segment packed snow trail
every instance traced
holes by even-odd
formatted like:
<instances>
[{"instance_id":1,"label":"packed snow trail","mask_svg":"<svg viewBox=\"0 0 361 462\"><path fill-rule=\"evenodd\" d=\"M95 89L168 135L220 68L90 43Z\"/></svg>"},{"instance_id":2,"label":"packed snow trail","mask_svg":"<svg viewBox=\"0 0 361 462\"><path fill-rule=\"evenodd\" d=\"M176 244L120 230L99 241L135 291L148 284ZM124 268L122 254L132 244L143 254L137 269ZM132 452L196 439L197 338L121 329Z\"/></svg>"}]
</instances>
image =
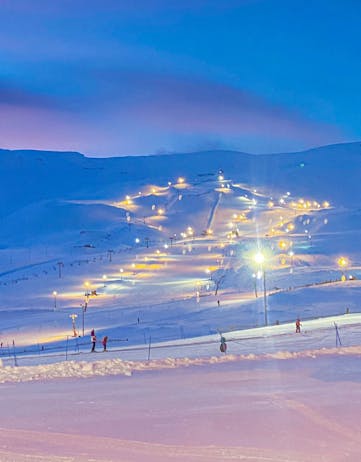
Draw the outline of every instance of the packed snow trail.
<instances>
[{"instance_id":1,"label":"packed snow trail","mask_svg":"<svg viewBox=\"0 0 361 462\"><path fill-rule=\"evenodd\" d=\"M337 344L335 336L335 322L344 347L357 348L361 343L360 329L361 321L361 313L355 313L304 321L302 323L301 334L295 334L295 328L293 323L227 332L221 332L228 344L228 354L247 358L258 358L276 354L291 357L312 351L331 351ZM82 345L75 344L56 352L39 351L35 354L14 352L11 348L3 350L0 357L4 366L11 366L15 364L20 366L45 365L61 361L65 363L68 357L70 363L102 362L102 360L116 360L140 362L151 359L162 361L203 360L216 359L220 355L219 348L220 337L218 333L206 336L155 343L149 348L149 344L118 347L111 347L105 352L99 350L100 343L96 354L90 352L90 343L86 342L86 348ZM107 365L104 369L110 369ZM75 342L79 341L75 337Z\"/></svg>"},{"instance_id":2,"label":"packed snow trail","mask_svg":"<svg viewBox=\"0 0 361 462\"><path fill-rule=\"evenodd\" d=\"M206 231L212 229L216 214L217 208L219 207L223 193L222 195L222 192L219 192L215 201L210 211L206 227Z\"/></svg>"}]
</instances>

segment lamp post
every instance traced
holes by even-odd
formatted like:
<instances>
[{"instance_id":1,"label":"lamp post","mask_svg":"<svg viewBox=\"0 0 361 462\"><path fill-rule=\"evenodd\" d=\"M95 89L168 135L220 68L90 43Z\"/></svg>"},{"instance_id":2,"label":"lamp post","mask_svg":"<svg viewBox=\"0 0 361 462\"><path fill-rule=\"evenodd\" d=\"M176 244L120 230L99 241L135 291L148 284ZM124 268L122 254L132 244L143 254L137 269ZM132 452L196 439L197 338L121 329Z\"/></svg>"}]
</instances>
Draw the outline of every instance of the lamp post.
<instances>
[{"instance_id":1,"label":"lamp post","mask_svg":"<svg viewBox=\"0 0 361 462\"><path fill-rule=\"evenodd\" d=\"M88 290L86 290L84 296L84 304L81 305L82 309L82 335L84 338L85 324L85 312L86 312L89 300L90 294L89 290ZM84 286L88 289L89 289L90 285L90 284L87 280L84 284Z\"/></svg>"},{"instance_id":2,"label":"lamp post","mask_svg":"<svg viewBox=\"0 0 361 462\"><path fill-rule=\"evenodd\" d=\"M268 324L267 302L266 279L266 272L264 266L265 258L262 252L259 251L254 257L254 261L258 264L263 274L263 289L264 309L264 314L265 326L269 325Z\"/></svg>"},{"instance_id":3,"label":"lamp post","mask_svg":"<svg viewBox=\"0 0 361 462\"><path fill-rule=\"evenodd\" d=\"M344 281L346 280L345 269L348 266L349 262L347 258L342 256L337 260L337 262L339 267L342 273L341 280Z\"/></svg>"},{"instance_id":4,"label":"lamp post","mask_svg":"<svg viewBox=\"0 0 361 462\"><path fill-rule=\"evenodd\" d=\"M57 291L53 291L53 294L52 292L54 299L54 312L57 308Z\"/></svg>"},{"instance_id":5,"label":"lamp post","mask_svg":"<svg viewBox=\"0 0 361 462\"><path fill-rule=\"evenodd\" d=\"M68 316L72 319L72 321L73 337L77 337L77 333L76 326L75 322L77 317L78 317L77 314L72 314Z\"/></svg>"},{"instance_id":6,"label":"lamp post","mask_svg":"<svg viewBox=\"0 0 361 462\"><path fill-rule=\"evenodd\" d=\"M252 276L254 284L254 288L255 298L258 298L257 285L257 274L253 273Z\"/></svg>"},{"instance_id":7,"label":"lamp post","mask_svg":"<svg viewBox=\"0 0 361 462\"><path fill-rule=\"evenodd\" d=\"M63 262L59 262L57 263L58 267L58 275L60 279L62 276L62 267L64 267L64 263Z\"/></svg>"},{"instance_id":8,"label":"lamp post","mask_svg":"<svg viewBox=\"0 0 361 462\"><path fill-rule=\"evenodd\" d=\"M288 255L290 256L291 266L290 273L293 273L294 261L294 253L291 249L291 251L289 251Z\"/></svg>"}]
</instances>

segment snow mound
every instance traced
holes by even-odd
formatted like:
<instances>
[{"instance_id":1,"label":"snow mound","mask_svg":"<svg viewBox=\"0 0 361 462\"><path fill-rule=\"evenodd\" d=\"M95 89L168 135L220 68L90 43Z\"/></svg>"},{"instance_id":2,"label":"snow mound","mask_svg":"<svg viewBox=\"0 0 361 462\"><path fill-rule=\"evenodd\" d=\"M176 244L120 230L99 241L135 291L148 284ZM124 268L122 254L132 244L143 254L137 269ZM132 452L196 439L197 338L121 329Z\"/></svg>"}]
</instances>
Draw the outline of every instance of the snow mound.
<instances>
[{"instance_id":1,"label":"snow mound","mask_svg":"<svg viewBox=\"0 0 361 462\"><path fill-rule=\"evenodd\" d=\"M241 355L223 355L218 357L198 358L168 358L160 360L143 361L123 361L119 359L104 360L91 362L81 361L66 361L45 365L17 367L8 366L0 368L0 383L11 382L25 382L41 380L49 380L63 378L87 378L97 376L101 376L122 375L130 377L134 371L142 371L174 369L174 368L196 366L209 366L217 364L245 361L276 360L285 360L307 358L316 358L322 356L348 355L349 356L361 356L361 346L350 346L352 347L332 348L326 348L296 352L282 351L271 353L257 355L253 354Z\"/></svg>"}]
</instances>

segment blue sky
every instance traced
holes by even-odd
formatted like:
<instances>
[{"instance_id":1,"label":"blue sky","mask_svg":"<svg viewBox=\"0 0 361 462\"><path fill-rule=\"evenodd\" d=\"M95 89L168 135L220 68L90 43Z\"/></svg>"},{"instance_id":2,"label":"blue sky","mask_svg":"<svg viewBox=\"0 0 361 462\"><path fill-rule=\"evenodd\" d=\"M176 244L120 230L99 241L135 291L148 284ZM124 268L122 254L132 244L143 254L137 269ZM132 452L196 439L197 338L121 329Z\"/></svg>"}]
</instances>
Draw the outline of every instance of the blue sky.
<instances>
[{"instance_id":1,"label":"blue sky","mask_svg":"<svg viewBox=\"0 0 361 462\"><path fill-rule=\"evenodd\" d=\"M1 73L0 78L0 146L6 148L24 148L74 150L98 156L190 151L225 148L257 153L301 150L318 145L357 140L361 138L360 94L361 60L361 42L359 30L361 3L357 0L302 0L141 0L127 1L117 0L0 0Z\"/></svg>"}]
</instances>

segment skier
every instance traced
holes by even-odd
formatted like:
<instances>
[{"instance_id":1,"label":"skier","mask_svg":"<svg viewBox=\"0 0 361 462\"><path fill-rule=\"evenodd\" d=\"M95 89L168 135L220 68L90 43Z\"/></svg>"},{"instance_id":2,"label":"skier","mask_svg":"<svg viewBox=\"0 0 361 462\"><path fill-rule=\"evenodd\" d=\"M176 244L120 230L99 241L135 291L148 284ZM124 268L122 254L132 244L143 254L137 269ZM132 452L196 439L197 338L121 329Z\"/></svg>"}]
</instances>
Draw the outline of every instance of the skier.
<instances>
[{"instance_id":1,"label":"skier","mask_svg":"<svg viewBox=\"0 0 361 462\"><path fill-rule=\"evenodd\" d=\"M220 306L220 300L217 300L217 304L219 308Z\"/></svg>"},{"instance_id":2,"label":"skier","mask_svg":"<svg viewBox=\"0 0 361 462\"><path fill-rule=\"evenodd\" d=\"M104 352L107 351L107 346L108 336L104 336L103 341L102 339L103 350Z\"/></svg>"},{"instance_id":3,"label":"skier","mask_svg":"<svg viewBox=\"0 0 361 462\"><path fill-rule=\"evenodd\" d=\"M301 323L299 318L298 317L295 324L296 326L296 333L301 333Z\"/></svg>"},{"instance_id":4,"label":"skier","mask_svg":"<svg viewBox=\"0 0 361 462\"><path fill-rule=\"evenodd\" d=\"M91 332L91 339L92 347L91 352L95 352L96 341L96 337L94 329Z\"/></svg>"}]
</instances>

